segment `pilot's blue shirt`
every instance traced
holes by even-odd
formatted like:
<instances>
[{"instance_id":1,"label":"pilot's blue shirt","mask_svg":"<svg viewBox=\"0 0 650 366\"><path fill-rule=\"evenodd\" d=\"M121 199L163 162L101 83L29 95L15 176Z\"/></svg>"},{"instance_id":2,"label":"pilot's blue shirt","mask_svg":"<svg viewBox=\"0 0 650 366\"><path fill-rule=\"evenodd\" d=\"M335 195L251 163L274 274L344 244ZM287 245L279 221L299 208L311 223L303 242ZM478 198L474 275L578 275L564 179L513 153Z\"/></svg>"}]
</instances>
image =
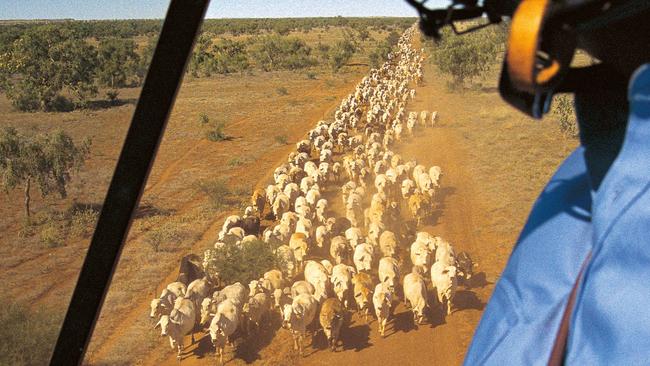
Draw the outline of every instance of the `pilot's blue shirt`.
<instances>
[{"instance_id":1,"label":"pilot's blue shirt","mask_svg":"<svg viewBox=\"0 0 650 366\"><path fill-rule=\"evenodd\" d=\"M565 160L538 198L481 319L465 359L464 365L546 365L549 361L572 289L576 286L574 304L571 308L564 360L567 365L650 365L650 65L643 65L634 75L626 92L596 90L576 95L576 107L580 129L581 146Z\"/></svg>"}]
</instances>

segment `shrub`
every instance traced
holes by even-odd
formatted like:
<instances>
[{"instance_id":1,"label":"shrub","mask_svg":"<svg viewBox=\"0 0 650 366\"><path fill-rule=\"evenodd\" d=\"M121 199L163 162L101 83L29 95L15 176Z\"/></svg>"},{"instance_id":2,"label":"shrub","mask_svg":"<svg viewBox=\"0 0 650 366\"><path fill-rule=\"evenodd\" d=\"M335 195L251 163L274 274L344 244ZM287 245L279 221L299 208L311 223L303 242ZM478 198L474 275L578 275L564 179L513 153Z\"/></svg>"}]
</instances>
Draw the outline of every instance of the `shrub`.
<instances>
[{"instance_id":1,"label":"shrub","mask_svg":"<svg viewBox=\"0 0 650 366\"><path fill-rule=\"evenodd\" d=\"M225 245L219 248L205 250L204 259L204 264L208 272L212 275L218 273L221 280L225 283L232 283L239 282L247 285L251 280L261 278L266 271L278 267L279 260L274 253L272 248L266 243L260 240L256 240L243 246L235 245Z\"/></svg>"},{"instance_id":2,"label":"shrub","mask_svg":"<svg viewBox=\"0 0 650 366\"><path fill-rule=\"evenodd\" d=\"M199 115L199 122L204 125L209 123L210 120L208 115L206 113L202 112Z\"/></svg>"},{"instance_id":3,"label":"shrub","mask_svg":"<svg viewBox=\"0 0 650 366\"><path fill-rule=\"evenodd\" d=\"M239 157L232 157L227 163L228 166L233 167L239 166L244 164L247 160L247 159Z\"/></svg>"},{"instance_id":4,"label":"shrub","mask_svg":"<svg viewBox=\"0 0 650 366\"><path fill-rule=\"evenodd\" d=\"M480 75L485 72L493 65L497 63L498 56L501 52L505 39L505 31L498 27L481 30L462 37L454 36L446 29L441 41L437 42L432 55L432 60L442 72L448 73L453 77L452 86L463 88L466 81Z\"/></svg>"},{"instance_id":5,"label":"shrub","mask_svg":"<svg viewBox=\"0 0 650 366\"><path fill-rule=\"evenodd\" d=\"M288 90L284 87L280 87L276 89L276 92L280 95L288 95Z\"/></svg>"},{"instance_id":6,"label":"shrub","mask_svg":"<svg viewBox=\"0 0 650 366\"><path fill-rule=\"evenodd\" d=\"M370 38L370 34L368 30L366 28L362 28L357 30L358 33L357 34L358 38L362 41L364 41Z\"/></svg>"},{"instance_id":7,"label":"shrub","mask_svg":"<svg viewBox=\"0 0 650 366\"><path fill-rule=\"evenodd\" d=\"M318 56L321 62L328 62L330 54L329 55L330 47L330 46L326 44L320 42L317 44L317 48Z\"/></svg>"},{"instance_id":8,"label":"shrub","mask_svg":"<svg viewBox=\"0 0 650 366\"><path fill-rule=\"evenodd\" d=\"M329 54L330 65L333 71L336 72L350 60L355 52L356 52L357 48L352 42L346 39L347 40L338 41L335 46L330 49L330 56Z\"/></svg>"},{"instance_id":9,"label":"shrub","mask_svg":"<svg viewBox=\"0 0 650 366\"><path fill-rule=\"evenodd\" d=\"M287 135L283 134L284 135L278 135L274 137L275 141L279 144L281 145L285 145L288 143L288 139Z\"/></svg>"},{"instance_id":10,"label":"shrub","mask_svg":"<svg viewBox=\"0 0 650 366\"><path fill-rule=\"evenodd\" d=\"M273 28L276 33L277 33L284 36L288 35L291 31L292 30L290 25L285 23L279 23Z\"/></svg>"},{"instance_id":11,"label":"shrub","mask_svg":"<svg viewBox=\"0 0 650 366\"><path fill-rule=\"evenodd\" d=\"M225 74L236 72L242 72L248 70L250 67L246 45L243 41L223 40L213 46L211 54L213 64L210 68L218 73Z\"/></svg>"},{"instance_id":12,"label":"shrub","mask_svg":"<svg viewBox=\"0 0 650 366\"><path fill-rule=\"evenodd\" d=\"M32 311L27 304L17 304L8 299L3 299L0 305L0 322L2 326L0 332L0 365L43 365L48 363L60 328L63 312L40 308Z\"/></svg>"},{"instance_id":13,"label":"shrub","mask_svg":"<svg viewBox=\"0 0 650 366\"><path fill-rule=\"evenodd\" d=\"M558 119L561 132L567 137L576 138L579 132L574 109L573 103L569 95L564 94L562 95L555 95L552 112Z\"/></svg>"},{"instance_id":14,"label":"shrub","mask_svg":"<svg viewBox=\"0 0 650 366\"><path fill-rule=\"evenodd\" d=\"M386 41L380 42L374 50L370 52L369 57L370 66L373 68L377 68L381 66L382 63L386 61L388 55L391 51L392 47L390 43Z\"/></svg>"},{"instance_id":15,"label":"shrub","mask_svg":"<svg viewBox=\"0 0 650 366\"><path fill-rule=\"evenodd\" d=\"M315 72L311 71L310 71L306 73L307 78L312 80L316 79L317 74Z\"/></svg>"},{"instance_id":16,"label":"shrub","mask_svg":"<svg viewBox=\"0 0 650 366\"><path fill-rule=\"evenodd\" d=\"M217 121L211 125L211 129L206 132L206 138L211 141L215 142L222 141L228 139L228 136L226 135L224 130L226 126L226 123L222 121Z\"/></svg>"},{"instance_id":17,"label":"shrub","mask_svg":"<svg viewBox=\"0 0 650 366\"><path fill-rule=\"evenodd\" d=\"M61 112L68 112L73 111L75 107L74 103L67 98L61 95L56 95L51 103L47 109L48 111ZM85 106L85 101L81 101L77 103L82 107Z\"/></svg>"},{"instance_id":18,"label":"shrub","mask_svg":"<svg viewBox=\"0 0 650 366\"><path fill-rule=\"evenodd\" d=\"M217 179L215 180L195 182L195 189L201 193L207 196L213 208L219 210L226 207L239 204L242 201L237 197L239 194L231 191L224 179Z\"/></svg>"},{"instance_id":19,"label":"shrub","mask_svg":"<svg viewBox=\"0 0 650 366\"><path fill-rule=\"evenodd\" d=\"M202 112L199 116L199 121L202 125L206 127L205 135L208 140L215 142L226 140L229 139L225 132L226 122L224 121L211 121L208 115Z\"/></svg>"},{"instance_id":20,"label":"shrub","mask_svg":"<svg viewBox=\"0 0 650 366\"><path fill-rule=\"evenodd\" d=\"M181 242L193 237L193 232L186 229L178 223L171 220L160 224L156 224L145 234L144 239L146 243L150 245L154 252L158 252L161 251L164 244L168 245L167 251L180 247Z\"/></svg>"},{"instance_id":21,"label":"shrub","mask_svg":"<svg viewBox=\"0 0 650 366\"><path fill-rule=\"evenodd\" d=\"M311 49L303 40L293 37L282 37L275 35L261 37L256 41L252 51L254 58L257 62L260 68L266 71L287 69L291 70L313 66L316 62L311 55Z\"/></svg>"},{"instance_id":22,"label":"shrub","mask_svg":"<svg viewBox=\"0 0 650 366\"><path fill-rule=\"evenodd\" d=\"M399 40L400 36L395 30L391 30L387 36L386 41L388 44L391 47L397 44Z\"/></svg>"},{"instance_id":23,"label":"shrub","mask_svg":"<svg viewBox=\"0 0 650 366\"><path fill-rule=\"evenodd\" d=\"M106 91L106 97L110 103L110 104L114 105L117 101L117 99L119 95L119 91L114 89L113 89Z\"/></svg>"},{"instance_id":24,"label":"shrub","mask_svg":"<svg viewBox=\"0 0 650 366\"><path fill-rule=\"evenodd\" d=\"M53 220L52 220L45 223L41 230L39 234L39 239L42 245L46 247L51 248L59 247L64 245L64 237L61 226Z\"/></svg>"},{"instance_id":25,"label":"shrub","mask_svg":"<svg viewBox=\"0 0 650 366\"><path fill-rule=\"evenodd\" d=\"M72 213L70 218L69 235L80 237L87 237L93 230L97 221L99 214L98 212L89 208L84 209L76 210Z\"/></svg>"}]
</instances>

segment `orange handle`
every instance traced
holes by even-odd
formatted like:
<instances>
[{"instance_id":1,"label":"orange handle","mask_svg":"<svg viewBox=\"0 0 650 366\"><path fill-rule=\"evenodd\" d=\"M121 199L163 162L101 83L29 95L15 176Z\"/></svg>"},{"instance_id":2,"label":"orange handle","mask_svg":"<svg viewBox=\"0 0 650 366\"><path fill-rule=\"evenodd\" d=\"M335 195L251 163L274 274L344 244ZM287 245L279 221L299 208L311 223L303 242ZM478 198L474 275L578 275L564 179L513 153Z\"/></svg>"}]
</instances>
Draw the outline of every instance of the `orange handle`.
<instances>
[{"instance_id":1,"label":"orange handle","mask_svg":"<svg viewBox=\"0 0 650 366\"><path fill-rule=\"evenodd\" d=\"M559 45L560 51L556 53L546 52L540 52L544 24L550 7L551 0L523 0L519 5L513 16L508 41L508 48L506 58L509 76L515 88L531 93L548 88L569 65L574 49L571 41L567 40L566 45ZM541 63L540 56L549 59L546 63ZM569 53L566 48L570 48Z\"/></svg>"}]
</instances>

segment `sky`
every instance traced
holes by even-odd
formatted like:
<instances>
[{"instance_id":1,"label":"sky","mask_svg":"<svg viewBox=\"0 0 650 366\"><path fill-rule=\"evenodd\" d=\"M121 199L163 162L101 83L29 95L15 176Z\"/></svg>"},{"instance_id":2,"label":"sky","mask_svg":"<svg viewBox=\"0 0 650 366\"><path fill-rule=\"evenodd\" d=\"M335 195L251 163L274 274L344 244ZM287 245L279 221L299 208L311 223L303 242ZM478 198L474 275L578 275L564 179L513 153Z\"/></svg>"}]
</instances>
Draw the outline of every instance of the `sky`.
<instances>
[{"instance_id":1,"label":"sky","mask_svg":"<svg viewBox=\"0 0 650 366\"><path fill-rule=\"evenodd\" d=\"M284 17L345 16L417 16L417 12L403 0L212 0L206 18L261 18ZM0 0L0 19L61 19L65 18L84 19L122 19L163 18L167 8L168 0L113 0L109 1L95 0ZM427 6L447 4L442 0L433 0L428 2Z\"/></svg>"}]
</instances>

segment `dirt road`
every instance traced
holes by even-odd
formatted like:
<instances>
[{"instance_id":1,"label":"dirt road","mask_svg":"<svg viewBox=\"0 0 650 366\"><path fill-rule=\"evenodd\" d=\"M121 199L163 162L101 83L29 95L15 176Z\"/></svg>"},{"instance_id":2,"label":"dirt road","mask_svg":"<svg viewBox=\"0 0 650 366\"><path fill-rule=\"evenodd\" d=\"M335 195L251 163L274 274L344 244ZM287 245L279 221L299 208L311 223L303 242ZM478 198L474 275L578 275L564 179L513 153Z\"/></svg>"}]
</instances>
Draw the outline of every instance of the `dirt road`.
<instances>
[{"instance_id":1,"label":"dirt road","mask_svg":"<svg viewBox=\"0 0 650 366\"><path fill-rule=\"evenodd\" d=\"M253 340L240 341L235 350L230 350L225 358L232 364L247 363L258 361L264 364L281 364L294 363L310 365L353 364L384 364L388 365L428 363L454 365L461 362L492 286L485 281L487 270L492 278L500 269L494 268L487 263L480 263L472 289L461 288L457 295L455 312L445 318L437 307L430 312L429 322L416 328L413 323L411 313L402 303L395 309L395 317L389 322L386 338L378 337L376 320L372 319L367 323L355 314L342 337L343 350L335 353L329 351L322 333L318 333L307 350L305 358L298 359L293 355L291 339L285 330L277 329L277 321L272 328ZM487 232L478 238L474 228L487 226L484 217L486 206L475 188L477 181L466 169L471 158L465 151L472 147L462 144L464 138L457 129L446 126L446 121L457 114L458 104L445 101L446 97L442 83L435 81L435 72L429 64L425 69L425 82L417 88L416 99L407 106L409 110L438 110L442 120L438 126L432 129L424 129L415 137L402 144L396 149L405 159L416 158L418 162L426 166L438 165L443 168L444 176L438 198L438 208L426 226L421 229L450 240L459 251L466 251L480 259L480 244L492 241ZM188 357L181 363L191 365L213 362L213 355L208 337L204 337L196 346L188 348ZM177 362L171 352L166 362L171 365ZM335 211L341 211L340 207L334 206ZM339 202L338 195L334 202Z\"/></svg>"}]
</instances>

